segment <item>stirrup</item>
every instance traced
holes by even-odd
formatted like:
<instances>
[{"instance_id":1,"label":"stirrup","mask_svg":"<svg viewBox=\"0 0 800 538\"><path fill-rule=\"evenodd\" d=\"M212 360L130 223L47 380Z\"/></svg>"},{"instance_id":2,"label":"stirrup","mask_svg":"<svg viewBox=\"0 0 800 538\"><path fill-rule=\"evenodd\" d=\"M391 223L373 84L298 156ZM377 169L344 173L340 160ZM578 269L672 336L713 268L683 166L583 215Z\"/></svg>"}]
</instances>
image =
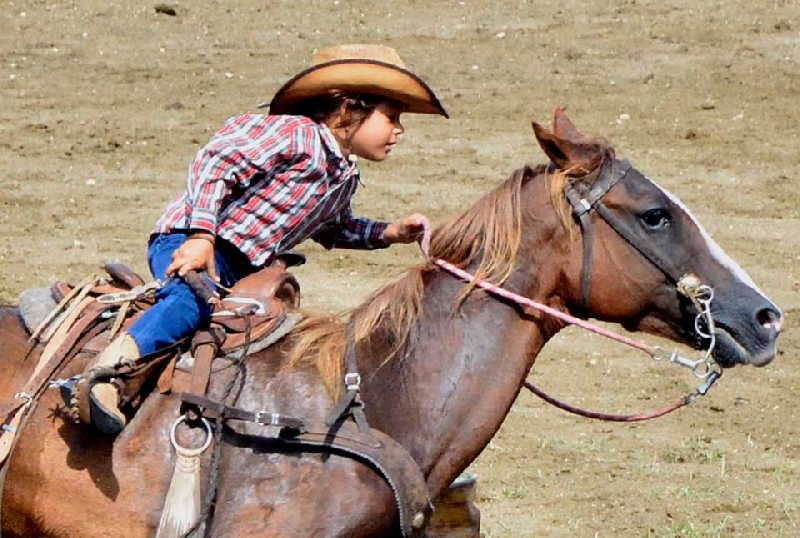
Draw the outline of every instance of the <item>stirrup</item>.
<instances>
[{"instance_id":1,"label":"stirrup","mask_svg":"<svg viewBox=\"0 0 800 538\"><path fill-rule=\"evenodd\" d=\"M89 417L92 426L105 434L116 435L124 428L126 422L118 417L113 411L105 406L95 395L92 389L96 386L95 382L91 384L79 374L70 378L57 381L52 384L59 388L70 418L76 423L81 423L80 402L79 394L81 390L88 390Z\"/></svg>"},{"instance_id":2,"label":"stirrup","mask_svg":"<svg viewBox=\"0 0 800 538\"><path fill-rule=\"evenodd\" d=\"M93 389L98 385L93 385L89 391L90 414L92 425L103 433L110 435L118 435L126 425L126 421L121 419L110 409L103 405L101 401L95 396ZM117 408L116 411L121 414L123 413Z\"/></svg>"}]
</instances>

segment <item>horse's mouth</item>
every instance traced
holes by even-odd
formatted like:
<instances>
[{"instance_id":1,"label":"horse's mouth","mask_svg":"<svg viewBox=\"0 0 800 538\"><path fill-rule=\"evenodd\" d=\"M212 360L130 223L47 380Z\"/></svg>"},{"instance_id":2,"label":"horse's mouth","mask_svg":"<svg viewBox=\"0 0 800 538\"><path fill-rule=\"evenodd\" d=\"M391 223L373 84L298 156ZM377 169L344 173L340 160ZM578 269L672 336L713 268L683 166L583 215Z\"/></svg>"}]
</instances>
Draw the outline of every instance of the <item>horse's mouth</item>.
<instances>
[{"instance_id":1,"label":"horse's mouth","mask_svg":"<svg viewBox=\"0 0 800 538\"><path fill-rule=\"evenodd\" d=\"M729 368L738 365L751 365L759 367L765 366L773 360L777 353L777 337L780 331L776 329L772 336L751 340L740 336L738 332L728 327L722 320L715 319L715 343L712 355L716 362L723 368ZM709 329L702 323L699 332L692 317L690 323L683 322L679 324L671 320L652 316L637 320L633 323L622 324L629 331L642 331L683 343L699 351L706 351L711 343L709 338L705 337L702 333Z\"/></svg>"},{"instance_id":2,"label":"horse's mouth","mask_svg":"<svg viewBox=\"0 0 800 538\"><path fill-rule=\"evenodd\" d=\"M768 364L775 358L776 352L776 347L774 342L769 346L754 353L743 346L736 337L723 326L717 324L715 333L716 337L716 344L712 354L715 360L724 368L734 367L738 364L751 365L758 367L762 367Z\"/></svg>"}]
</instances>

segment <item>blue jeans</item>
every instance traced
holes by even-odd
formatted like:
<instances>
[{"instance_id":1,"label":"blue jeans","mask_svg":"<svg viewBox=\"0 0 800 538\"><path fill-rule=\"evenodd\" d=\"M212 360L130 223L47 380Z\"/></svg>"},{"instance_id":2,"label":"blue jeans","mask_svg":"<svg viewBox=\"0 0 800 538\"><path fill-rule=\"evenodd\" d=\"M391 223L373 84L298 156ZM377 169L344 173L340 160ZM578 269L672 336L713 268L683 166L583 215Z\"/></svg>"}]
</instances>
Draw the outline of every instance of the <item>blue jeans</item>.
<instances>
[{"instance_id":1,"label":"blue jeans","mask_svg":"<svg viewBox=\"0 0 800 538\"><path fill-rule=\"evenodd\" d=\"M130 327L129 332L136 342L141 355L147 355L163 349L191 335L200 328L207 326L210 319L211 309L182 279L174 278L156 292L156 304L149 309ZM219 240L215 246L215 255L216 269L222 284L228 288L257 269L249 263L246 256L227 242ZM172 261L172 254L187 240L187 233L156 234L152 236L148 248L148 261L151 272L155 278L162 280L166 279L166 270Z\"/></svg>"}]
</instances>

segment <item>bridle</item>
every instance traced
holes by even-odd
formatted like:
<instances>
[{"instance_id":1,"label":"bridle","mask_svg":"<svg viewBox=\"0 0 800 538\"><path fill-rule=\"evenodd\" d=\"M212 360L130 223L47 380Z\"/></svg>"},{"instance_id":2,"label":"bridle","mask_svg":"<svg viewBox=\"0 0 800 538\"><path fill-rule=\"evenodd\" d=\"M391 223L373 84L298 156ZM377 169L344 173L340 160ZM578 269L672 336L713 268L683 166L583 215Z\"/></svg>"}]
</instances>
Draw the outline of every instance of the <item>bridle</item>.
<instances>
[{"instance_id":1,"label":"bridle","mask_svg":"<svg viewBox=\"0 0 800 538\"><path fill-rule=\"evenodd\" d=\"M620 219L603 203L602 199L615 185L626 177L632 168L631 164L626 160L616 160L612 158L605 160L601 166L599 175L590 187L579 181L566 184L565 195L580 226L583 239L583 263L581 273L581 308L587 309L590 301L593 252L593 232L591 215L594 211L623 239L669 279L671 283L677 287L686 274L659 251L651 247L651 242L639 231Z\"/></svg>"},{"instance_id":2,"label":"bridle","mask_svg":"<svg viewBox=\"0 0 800 538\"><path fill-rule=\"evenodd\" d=\"M701 337L708 339L709 345L703 356L696 360L682 356L676 350L666 356L661 349L619 334L490 283L446 261L429 256L430 227L426 220L420 247L430 262L455 276L491 293L525 307L530 307L594 333L617 341L646 353L657 362L664 359L688 368L704 382L693 392L685 396L678 402L658 411L629 415L616 415L587 411L568 405L546 394L528 381L524 381L524 386L546 401L566 411L590 418L626 422L646 420L664 415L692 402L698 396L706 394L723 372L711 355L716 344L714 322L711 312L711 304L714 294L711 287L702 283L694 273L683 273L666 257L650 246L645 236L614 215L602 201L603 197L630 172L632 167L627 160L616 161L612 158L602 164L597 178L590 187L578 181L565 186L565 195L582 230L583 256L581 275L581 309L588 309L591 290L593 235L591 213L595 212L621 237L670 280L680 294L689 299L697 311L694 323L695 332ZM548 172L556 171L551 167Z\"/></svg>"},{"instance_id":3,"label":"bridle","mask_svg":"<svg viewBox=\"0 0 800 538\"><path fill-rule=\"evenodd\" d=\"M591 215L592 211L596 212L613 230L655 267L664 274L675 287L677 292L691 301L697 311L694 324L695 334L710 341L705 360L689 364L682 364L693 368L694 374L706 379L712 370L720 368L710 355L716 344L714 324L710 306L714 293L710 286L702 284L696 275L679 269L670 259L654 248L641 231L634 228L618 217L601 200L615 185L626 177L632 167L628 161L610 159L603 163L598 177L590 188L579 181L565 185L565 195L582 230L583 256L581 274L581 309L588 309L591 291L591 282L593 242Z\"/></svg>"}]
</instances>

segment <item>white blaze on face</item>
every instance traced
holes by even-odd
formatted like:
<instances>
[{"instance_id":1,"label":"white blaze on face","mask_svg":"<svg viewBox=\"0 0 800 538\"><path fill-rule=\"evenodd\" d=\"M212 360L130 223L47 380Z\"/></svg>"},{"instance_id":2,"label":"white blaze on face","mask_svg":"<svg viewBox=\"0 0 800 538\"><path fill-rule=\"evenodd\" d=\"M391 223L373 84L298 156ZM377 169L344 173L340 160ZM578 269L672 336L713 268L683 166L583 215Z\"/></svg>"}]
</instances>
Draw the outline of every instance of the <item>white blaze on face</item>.
<instances>
[{"instance_id":1,"label":"white blaze on face","mask_svg":"<svg viewBox=\"0 0 800 538\"><path fill-rule=\"evenodd\" d=\"M650 178L646 178L650 181L659 189L677 206L683 211L696 226L707 245L708 249L711 254L721 265L729 270L735 278L750 287L767 300L766 296L758 287L744 269L726 254L723 250L706 231L698 220L692 214L679 198L660 186Z\"/></svg>"}]
</instances>

